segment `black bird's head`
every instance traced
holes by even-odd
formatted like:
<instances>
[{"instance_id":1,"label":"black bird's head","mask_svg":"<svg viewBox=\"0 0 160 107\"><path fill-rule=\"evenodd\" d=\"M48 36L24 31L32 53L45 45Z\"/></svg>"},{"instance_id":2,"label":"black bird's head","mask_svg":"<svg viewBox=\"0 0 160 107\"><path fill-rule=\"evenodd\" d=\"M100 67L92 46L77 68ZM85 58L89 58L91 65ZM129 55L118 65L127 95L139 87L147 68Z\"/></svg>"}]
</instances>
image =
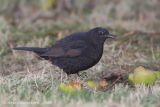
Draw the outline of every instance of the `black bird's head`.
<instances>
[{"instance_id":1,"label":"black bird's head","mask_svg":"<svg viewBox=\"0 0 160 107\"><path fill-rule=\"evenodd\" d=\"M111 38L115 38L115 36L113 34L109 33L110 32L106 29L101 27L97 27L92 29L89 31L89 32L91 36L91 38L96 40L97 41L104 43L106 39Z\"/></svg>"}]
</instances>

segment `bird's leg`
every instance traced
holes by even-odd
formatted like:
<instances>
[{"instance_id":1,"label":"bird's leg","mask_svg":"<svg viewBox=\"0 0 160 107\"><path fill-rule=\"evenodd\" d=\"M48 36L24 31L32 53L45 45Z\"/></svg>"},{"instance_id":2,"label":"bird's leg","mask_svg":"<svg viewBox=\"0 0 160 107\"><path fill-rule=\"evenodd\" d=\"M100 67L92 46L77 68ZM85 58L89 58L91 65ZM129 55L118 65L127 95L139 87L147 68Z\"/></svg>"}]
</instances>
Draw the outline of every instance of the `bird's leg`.
<instances>
[{"instance_id":1,"label":"bird's leg","mask_svg":"<svg viewBox=\"0 0 160 107\"><path fill-rule=\"evenodd\" d=\"M82 79L79 78L80 76L78 72L77 74L76 81L80 81Z\"/></svg>"},{"instance_id":2,"label":"bird's leg","mask_svg":"<svg viewBox=\"0 0 160 107\"><path fill-rule=\"evenodd\" d=\"M65 73L61 72L60 77L60 82L63 83L69 81L70 78L70 74Z\"/></svg>"},{"instance_id":3,"label":"bird's leg","mask_svg":"<svg viewBox=\"0 0 160 107\"><path fill-rule=\"evenodd\" d=\"M77 74L80 78L81 74L80 76L79 71Z\"/></svg>"},{"instance_id":4,"label":"bird's leg","mask_svg":"<svg viewBox=\"0 0 160 107\"><path fill-rule=\"evenodd\" d=\"M81 73L82 74L78 73L77 74L80 78L81 80L85 80L83 79L87 78L87 73L85 72Z\"/></svg>"},{"instance_id":5,"label":"bird's leg","mask_svg":"<svg viewBox=\"0 0 160 107\"><path fill-rule=\"evenodd\" d=\"M66 75L65 79L66 77L65 81L69 81L69 80L71 77L71 75L66 73Z\"/></svg>"},{"instance_id":6,"label":"bird's leg","mask_svg":"<svg viewBox=\"0 0 160 107\"><path fill-rule=\"evenodd\" d=\"M69 81L67 82L74 80L75 78L75 76L72 76L75 74L67 74L66 77L67 78L66 81Z\"/></svg>"},{"instance_id":7,"label":"bird's leg","mask_svg":"<svg viewBox=\"0 0 160 107\"><path fill-rule=\"evenodd\" d=\"M61 84L63 81L63 75L61 71Z\"/></svg>"}]
</instances>

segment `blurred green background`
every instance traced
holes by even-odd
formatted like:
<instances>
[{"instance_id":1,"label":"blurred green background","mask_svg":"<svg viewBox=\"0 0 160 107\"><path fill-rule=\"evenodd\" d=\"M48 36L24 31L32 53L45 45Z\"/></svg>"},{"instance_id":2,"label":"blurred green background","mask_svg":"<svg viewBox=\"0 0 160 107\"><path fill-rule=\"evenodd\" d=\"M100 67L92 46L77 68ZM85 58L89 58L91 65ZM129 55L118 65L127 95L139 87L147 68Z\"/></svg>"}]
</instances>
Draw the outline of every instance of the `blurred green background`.
<instances>
[{"instance_id":1,"label":"blurred green background","mask_svg":"<svg viewBox=\"0 0 160 107\"><path fill-rule=\"evenodd\" d=\"M42 19L43 21L48 19L48 20L52 21L52 24L59 23L74 24L79 24L79 26L93 27L96 26L105 26L115 28L115 27L119 27L131 30L137 30L150 31L158 31L160 22L159 23L160 15L160 11L159 13L160 7L160 1L158 0L133 0L111 0L113 1L107 0L11 0L13 1L7 0L0 0L0 9L1 17L5 15L5 19L8 19L13 24L19 25L21 23L25 21L29 22L33 24L38 22L38 20ZM24 24L28 24L30 23L26 23ZM69 25L65 25L63 26L67 26Z\"/></svg>"}]
</instances>

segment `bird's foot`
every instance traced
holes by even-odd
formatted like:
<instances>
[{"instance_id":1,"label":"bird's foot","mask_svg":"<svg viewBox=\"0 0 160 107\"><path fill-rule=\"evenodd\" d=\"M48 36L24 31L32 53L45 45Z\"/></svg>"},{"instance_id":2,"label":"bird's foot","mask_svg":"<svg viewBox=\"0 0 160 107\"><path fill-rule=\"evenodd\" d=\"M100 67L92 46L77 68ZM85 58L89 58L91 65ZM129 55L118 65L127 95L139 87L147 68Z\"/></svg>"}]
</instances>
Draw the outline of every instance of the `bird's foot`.
<instances>
[{"instance_id":1,"label":"bird's foot","mask_svg":"<svg viewBox=\"0 0 160 107\"><path fill-rule=\"evenodd\" d=\"M78 73L76 74L79 76L80 80L84 80L88 78L87 73L85 72L80 73L82 74Z\"/></svg>"}]
</instances>

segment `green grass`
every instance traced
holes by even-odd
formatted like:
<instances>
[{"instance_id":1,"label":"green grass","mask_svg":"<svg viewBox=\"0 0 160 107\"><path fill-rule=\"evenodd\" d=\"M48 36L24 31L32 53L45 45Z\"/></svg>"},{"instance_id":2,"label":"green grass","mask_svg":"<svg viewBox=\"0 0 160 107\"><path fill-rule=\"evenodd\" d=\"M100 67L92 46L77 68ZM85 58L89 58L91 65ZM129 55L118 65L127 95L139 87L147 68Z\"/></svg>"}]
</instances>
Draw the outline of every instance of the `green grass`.
<instances>
[{"instance_id":1,"label":"green grass","mask_svg":"<svg viewBox=\"0 0 160 107\"><path fill-rule=\"evenodd\" d=\"M113 89L105 92L91 92L86 90L86 91L69 94L62 93L62 92L57 89L58 85L57 83L53 84L48 84L41 80L34 81L22 79L17 78L16 80L13 76L14 80L3 80L3 81L0 85L0 98L1 104L15 103L18 105L23 102L24 104L31 103L45 104L54 105L60 106L65 104L66 106L71 107L75 105L80 105L85 106L91 103L96 104L95 106L107 106L116 105L121 107L126 106L137 107L141 106L148 107L153 106L151 107L156 107L159 102L160 96L160 91L159 84L157 84L151 87L151 88L143 86L138 86L134 88L130 88L130 86L121 84L117 84ZM47 84L47 88L43 86Z\"/></svg>"}]
</instances>

